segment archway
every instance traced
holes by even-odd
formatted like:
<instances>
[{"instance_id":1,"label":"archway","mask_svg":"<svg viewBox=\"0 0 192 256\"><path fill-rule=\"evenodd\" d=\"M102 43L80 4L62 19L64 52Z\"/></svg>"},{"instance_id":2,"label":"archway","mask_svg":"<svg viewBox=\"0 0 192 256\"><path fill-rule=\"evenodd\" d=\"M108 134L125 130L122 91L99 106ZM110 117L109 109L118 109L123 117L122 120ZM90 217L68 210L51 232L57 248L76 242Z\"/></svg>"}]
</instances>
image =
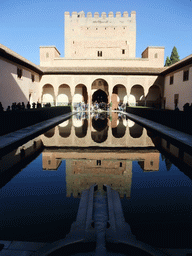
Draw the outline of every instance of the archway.
<instances>
[{"instance_id":1,"label":"archway","mask_svg":"<svg viewBox=\"0 0 192 256\"><path fill-rule=\"evenodd\" d=\"M42 105L44 106L48 103L52 104L50 105L53 106L55 105L55 100L54 89L52 85L51 84L47 84L43 86L42 91Z\"/></svg>"},{"instance_id":2,"label":"archway","mask_svg":"<svg viewBox=\"0 0 192 256\"><path fill-rule=\"evenodd\" d=\"M136 102L134 103L139 106L144 106L145 104L145 100L144 89L141 85L137 84L137 85L132 86L130 93L130 97L131 96L129 100L128 99L128 103L130 100L130 103ZM133 99L134 96L134 101Z\"/></svg>"},{"instance_id":3,"label":"archway","mask_svg":"<svg viewBox=\"0 0 192 256\"><path fill-rule=\"evenodd\" d=\"M103 102L108 103L109 100L108 99L109 94L108 89L108 83L103 79L99 79L101 78L94 80L94 82L93 82L91 87L92 95L92 103L96 102L97 101L99 103Z\"/></svg>"},{"instance_id":4,"label":"archway","mask_svg":"<svg viewBox=\"0 0 192 256\"><path fill-rule=\"evenodd\" d=\"M112 110L117 109L119 104L126 104L127 102L127 97L126 99L127 94L125 86L121 84L119 84L114 86L111 98L112 104Z\"/></svg>"},{"instance_id":5,"label":"archway","mask_svg":"<svg viewBox=\"0 0 192 256\"><path fill-rule=\"evenodd\" d=\"M148 93L146 97L146 105L149 107L161 108L161 91L159 87L159 86L156 85L152 85L149 89Z\"/></svg>"},{"instance_id":6,"label":"archway","mask_svg":"<svg viewBox=\"0 0 192 256\"><path fill-rule=\"evenodd\" d=\"M67 84L63 84L59 86L57 100L57 106L63 106L68 105L71 101L71 95L70 88Z\"/></svg>"},{"instance_id":7,"label":"archway","mask_svg":"<svg viewBox=\"0 0 192 256\"><path fill-rule=\"evenodd\" d=\"M75 93L73 97L73 105L77 105L79 103L83 103L87 104L88 102L88 95L86 86L83 84L78 84L75 88Z\"/></svg>"}]
</instances>

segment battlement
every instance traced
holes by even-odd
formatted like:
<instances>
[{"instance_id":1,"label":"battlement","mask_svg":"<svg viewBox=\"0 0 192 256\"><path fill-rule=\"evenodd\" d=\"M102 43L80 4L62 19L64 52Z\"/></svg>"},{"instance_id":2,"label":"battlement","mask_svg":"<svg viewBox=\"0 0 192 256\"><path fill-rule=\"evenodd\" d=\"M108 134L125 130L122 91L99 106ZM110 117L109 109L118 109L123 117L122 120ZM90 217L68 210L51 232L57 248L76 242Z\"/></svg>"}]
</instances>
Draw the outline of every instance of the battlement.
<instances>
[{"instance_id":1,"label":"battlement","mask_svg":"<svg viewBox=\"0 0 192 256\"><path fill-rule=\"evenodd\" d=\"M123 12L116 12L116 14L109 12L108 15L104 12L100 13L96 12L94 13L88 12L86 16L84 11L79 12L73 12L70 14L69 12L65 12L65 55L67 58L78 59L84 58L97 59L119 59L135 58L136 36L136 12L132 11L130 17L127 11Z\"/></svg>"},{"instance_id":2,"label":"battlement","mask_svg":"<svg viewBox=\"0 0 192 256\"><path fill-rule=\"evenodd\" d=\"M98 12L96 12L93 14L90 12L87 13L87 15L86 17L84 11L80 11L82 12L72 12L71 17L69 12L65 12L65 18L104 18L102 19L111 18L128 18L129 16L127 11L123 12L123 14L120 12L116 12L116 14L112 13L114 12L109 12L107 17L107 15L106 12L102 12L100 16ZM131 18L135 17L136 13L135 11L132 11L130 16Z\"/></svg>"}]
</instances>

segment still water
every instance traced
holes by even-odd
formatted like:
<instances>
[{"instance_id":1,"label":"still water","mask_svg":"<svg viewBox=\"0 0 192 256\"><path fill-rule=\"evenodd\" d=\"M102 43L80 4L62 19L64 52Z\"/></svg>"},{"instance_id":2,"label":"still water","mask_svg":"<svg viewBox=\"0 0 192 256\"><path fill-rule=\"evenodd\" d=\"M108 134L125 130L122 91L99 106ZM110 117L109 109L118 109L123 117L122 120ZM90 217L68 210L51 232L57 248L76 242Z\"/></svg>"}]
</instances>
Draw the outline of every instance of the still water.
<instances>
[{"instance_id":1,"label":"still water","mask_svg":"<svg viewBox=\"0 0 192 256\"><path fill-rule=\"evenodd\" d=\"M89 188L92 184L97 183L100 189L105 183L118 191L121 198L122 206L125 218L131 227L132 232L139 240L157 247L178 248L191 248L192 234L192 188L191 173L185 171L186 165L181 163L177 166L173 163L174 159L162 150L155 142L164 140L150 133L144 128L123 116L113 112L112 116L105 114L100 114L89 116L85 114L78 114L47 132L32 140L0 159L0 215L0 240L8 240L50 242L63 238L69 233L71 224L75 221L81 194L83 190Z\"/></svg>"}]
</instances>

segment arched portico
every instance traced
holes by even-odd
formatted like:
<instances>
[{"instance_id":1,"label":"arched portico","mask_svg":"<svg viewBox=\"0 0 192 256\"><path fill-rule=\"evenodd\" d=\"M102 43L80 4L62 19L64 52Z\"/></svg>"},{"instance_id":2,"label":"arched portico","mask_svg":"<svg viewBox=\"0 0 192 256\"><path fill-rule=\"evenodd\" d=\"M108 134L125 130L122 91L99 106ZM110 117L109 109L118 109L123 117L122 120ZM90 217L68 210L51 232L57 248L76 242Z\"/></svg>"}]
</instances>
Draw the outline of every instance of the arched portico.
<instances>
[{"instance_id":1,"label":"arched portico","mask_svg":"<svg viewBox=\"0 0 192 256\"><path fill-rule=\"evenodd\" d=\"M124 85L120 84L116 85L115 85L113 89L111 98L112 104L112 109L117 109L119 103L123 103L126 104L127 102L127 96L126 87Z\"/></svg>"},{"instance_id":2,"label":"arched portico","mask_svg":"<svg viewBox=\"0 0 192 256\"><path fill-rule=\"evenodd\" d=\"M87 87L83 84L78 84L75 88L75 90L73 98L73 105L79 103L83 103L87 104L88 102L88 98Z\"/></svg>"},{"instance_id":3,"label":"arched portico","mask_svg":"<svg viewBox=\"0 0 192 256\"><path fill-rule=\"evenodd\" d=\"M137 84L133 86L132 86L130 91L130 95L128 99L129 106L130 105L145 105L145 98L144 89L141 85Z\"/></svg>"},{"instance_id":4,"label":"arched portico","mask_svg":"<svg viewBox=\"0 0 192 256\"><path fill-rule=\"evenodd\" d=\"M109 101L108 97L109 99L108 83L103 79L99 78L95 80L94 80L91 86L91 91L92 101L91 99L92 103L93 103L97 101L98 103L103 102L108 103Z\"/></svg>"},{"instance_id":5,"label":"arched portico","mask_svg":"<svg viewBox=\"0 0 192 256\"><path fill-rule=\"evenodd\" d=\"M59 106L64 106L69 104L70 102L71 104L71 93L69 85L65 84L61 84L63 85L60 85L58 89L58 93L56 105Z\"/></svg>"},{"instance_id":6,"label":"arched portico","mask_svg":"<svg viewBox=\"0 0 192 256\"><path fill-rule=\"evenodd\" d=\"M42 98L41 103L42 101L43 106L48 103L50 103L52 107L53 106L55 105L55 100L54 87L50 84L45 84L42 89Z\"/></svg>"},{"instance_id":7,"label":"arched portico","mask_svg":"<svg viewBox=\"0 0 192 256\"><path fill-rule=\"evenodd\" d=\"M152 85L149 89L147 94L146 97L146 105L149 107L153 107L160 108L161 106L161 91L160 87L156 85Z\"/></svg>"}]
</instances>

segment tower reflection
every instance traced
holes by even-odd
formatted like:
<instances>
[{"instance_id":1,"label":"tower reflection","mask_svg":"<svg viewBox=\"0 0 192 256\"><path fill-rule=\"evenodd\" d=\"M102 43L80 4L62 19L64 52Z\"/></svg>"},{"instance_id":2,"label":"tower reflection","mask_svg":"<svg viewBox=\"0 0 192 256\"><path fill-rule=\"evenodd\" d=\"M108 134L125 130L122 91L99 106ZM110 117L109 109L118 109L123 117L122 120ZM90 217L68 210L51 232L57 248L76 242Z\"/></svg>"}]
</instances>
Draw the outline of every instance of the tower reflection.
<instances>
[{"instance_id":1,"label":"tower reflection","mask_svg":"<svg viewBox=\"0 0 192 256\"><path fill-rule=\"evenodd\" d=\"M112 117L106 114L91 116L88 119L84 116L75 116L70 120L71 130L70 136L66 137L61 136L58 127L56 127L54 136L46 138L46 134L42 135L42 140L45 147L43 154L43 170L56 170L63 160L66 164L66 178L67 196L80 197L83 190L87 189L94 184L98 184L98 188L102 188L104 184L108 185L119 192L120 197L131 198L132 170L132 162L136 160L143 171L159 171L159 153L155 148L153 142L147 134L146 130L124 117L114 113ZM69 132L69 123L62 125L62 133L67 134L64 129L65 127ZM136 136L131 136L134 132L134 126Z\"/></svg>"}]
</instances>

